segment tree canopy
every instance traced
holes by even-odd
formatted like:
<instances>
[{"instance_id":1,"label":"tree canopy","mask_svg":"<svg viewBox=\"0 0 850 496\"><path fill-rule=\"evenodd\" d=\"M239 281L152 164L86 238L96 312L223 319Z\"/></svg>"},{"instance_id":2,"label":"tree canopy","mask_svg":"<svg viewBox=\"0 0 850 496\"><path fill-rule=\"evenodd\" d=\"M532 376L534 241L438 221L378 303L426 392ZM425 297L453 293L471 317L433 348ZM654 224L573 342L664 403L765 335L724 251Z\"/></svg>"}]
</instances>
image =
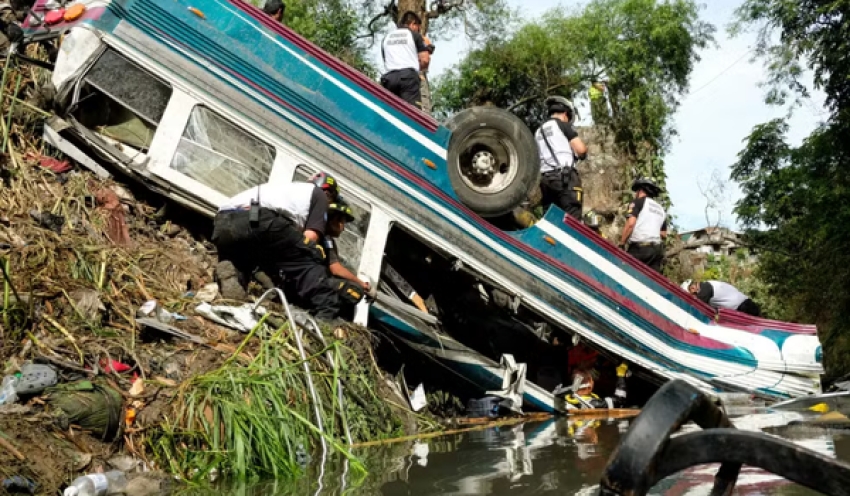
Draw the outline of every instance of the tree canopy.
<instances>
[{"instance_id":1,"label":"tree canopy","mask_svg":"<svg viewBox=\"0 0 850 496\"><path fill-rule=\"evenodd\" d=\"M850 324L850 293L846 289L850 283L850 231L847 227L850 216L850 180L847 173L850 162L850 64L846 56L850 43L847 34L850 0L820 1L748 0L738 10L734 32L753 27L759 30L758 56L767 64L768 103L784 103L791 98L798 100L809 94L802 81L805 67L814 72L814 86L826 92L829 118L799 146L792 146L787 142L788 119L777 119L755 126L732 168L731 179L738 181L744 194L734 209L760 252L760 275L769 283L771 292L785 303L783 318L819 324L828 374L834 376L850 373L850 335L846 330Z\"/></svg>"},{"instance_id":2,"label":"tree canopy","mask_svg":"<svg viewBox=\"0 0 850 496\"><path fill-rule=\"evenodd\" d=\"M688 85L689 76L699 57L699 51L713 41L714 26L699 20L699 8L693 0L591 0L583 9L570 12L560 9L551 11L538 20L521 26L512 37L489 39L482 47L472 52L437 81L436 106L438 113L446 115L474 105L491 104L512 110L534 130L546 117L544 99L553 94L577 99L595 81L606 81L613 113L611 125L619 141L636 160L638 167L630 173L652 176L663 184L664 178L661 157L668 147L673 130L670 119Z\"/></svg>"}]
</instances>

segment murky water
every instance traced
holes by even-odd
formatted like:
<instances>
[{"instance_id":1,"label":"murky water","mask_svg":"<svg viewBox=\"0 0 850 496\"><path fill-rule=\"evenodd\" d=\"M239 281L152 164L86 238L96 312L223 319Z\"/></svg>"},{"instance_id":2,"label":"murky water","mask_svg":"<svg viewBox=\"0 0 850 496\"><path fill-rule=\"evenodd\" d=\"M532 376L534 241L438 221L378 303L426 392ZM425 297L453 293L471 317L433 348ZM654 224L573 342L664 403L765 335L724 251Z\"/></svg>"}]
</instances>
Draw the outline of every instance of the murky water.
<instances>
[{"instance_id":1,"label":"murky water","mask_svg":"<svg viewBox=\"0 0 850 496\"><path fill-rule=\"evenodd\" d=\"M359 478L348 464L335 460L313 464L310 476L297 483L271 483L233 486L217 493L229 496L252 496L286 494L379 494L390 496L441 494L464 495L529 495L533 494L588 495L595 494L600 476L612 451L629 425L629 420L607 420L577 421L562 418L475 431L414 442L400 443L361 449L355 453L368 465L369 475ZM747 415L733 419L738 428L770 432L831 457L850 460L850 434L813 428L786 426L788 422L800 418L799 414L750 411ZM738 482L736 494L759 495L804 495L817 494L764 471L745 467ZM663 481L653 490L652 494L697 496L709 494L717 466L695 467Z\"/></svg>"}]
</instances>

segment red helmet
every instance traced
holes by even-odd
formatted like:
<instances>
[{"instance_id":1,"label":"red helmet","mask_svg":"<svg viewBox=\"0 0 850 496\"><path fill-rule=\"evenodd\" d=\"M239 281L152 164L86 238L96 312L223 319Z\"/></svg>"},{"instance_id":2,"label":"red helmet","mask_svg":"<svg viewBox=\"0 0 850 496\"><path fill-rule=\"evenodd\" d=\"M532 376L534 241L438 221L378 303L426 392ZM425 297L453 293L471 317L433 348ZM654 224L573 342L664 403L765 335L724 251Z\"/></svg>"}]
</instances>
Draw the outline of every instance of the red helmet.
<instances>
[{"instance_id":1,"label":"red helmet","mask_svg":"<svg viewBox=\"0 0 850 496\"><path fill-rule=\"evenodd\" d=\"M334 177L324 172L318 172L308 180L318 187L326 191L330 191L335 199L339 196L339 189L338 184Z\"/></svg>"}]
</instances>

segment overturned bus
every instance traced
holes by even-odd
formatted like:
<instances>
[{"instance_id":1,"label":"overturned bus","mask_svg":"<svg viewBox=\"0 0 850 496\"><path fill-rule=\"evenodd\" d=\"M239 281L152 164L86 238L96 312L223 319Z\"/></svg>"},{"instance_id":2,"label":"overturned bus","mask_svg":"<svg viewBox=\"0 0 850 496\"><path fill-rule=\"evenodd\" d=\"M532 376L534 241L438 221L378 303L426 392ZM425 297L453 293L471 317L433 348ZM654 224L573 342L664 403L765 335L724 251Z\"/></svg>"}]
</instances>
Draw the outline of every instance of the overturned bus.
<instances>
[{"instance_id":1,"label":"overturned bus","mask_svg":"<svg viewBox=\"0 0 850 496\"><path fill-rule=\"evenodd\" d=\"M342 259L354 270L380 281L386 261L430 304L431 312L423 312L382 280L380 298L358 305L356 321L386 330L480 389L518 395L528 407L559 412L572 407L551 393L555 381L547 371L565 359L552 344L553 332L565 343L582 341L617 363L625 360L636 375L656 385L678 377L707 392L740 391L775 400L820 392L821 348L814 327L767 320L709 308L553 206L532 228L507 232L487 220L516 208L539 178L535 145L530 131L513 114L493 108L470 108L441 125L242 0L86 0L81 15L46 26L46 1L39 0L24 27L28 41L63 34L53 73L56 115L45 124L45 139L78 162L102 175L119 173L210 217L226 198L261 182L294 180L323 169L337 176L359 219L344 232Z\"/></svg>"}]
</instances>

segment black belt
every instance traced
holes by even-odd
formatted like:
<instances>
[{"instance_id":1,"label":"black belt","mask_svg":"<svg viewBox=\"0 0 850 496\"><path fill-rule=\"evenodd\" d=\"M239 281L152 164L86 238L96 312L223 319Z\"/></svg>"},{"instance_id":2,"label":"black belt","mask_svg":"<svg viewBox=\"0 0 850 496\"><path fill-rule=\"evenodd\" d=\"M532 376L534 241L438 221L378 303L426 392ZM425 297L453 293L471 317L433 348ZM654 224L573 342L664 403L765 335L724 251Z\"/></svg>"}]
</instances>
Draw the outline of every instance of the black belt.
<instances>
[{"instance_id":1,"label":"black belt","mask_svg":"<svg viewBox=\"0 0 850 496\"><path fill-rule=\"evenodd\" d=\"M644 247L647 246L655 246L660 245L660 242L630 242L631 245L640 246Z\"/></svg>"},{"instance_id":2,"label":"black belt","mask_svg":"<svg viewBox=\"0 0 850 496\"><path fill-rule=\"evenodd\" d=\"M260 207L260 211L265 211L277 216L283 217L291 222L295 222L294 218L291 214L268 208L264 207ZM250 205L243 206L227 209L217 211L219 214L232 213L250 213Z\"/></svg>"}]
</instances>

